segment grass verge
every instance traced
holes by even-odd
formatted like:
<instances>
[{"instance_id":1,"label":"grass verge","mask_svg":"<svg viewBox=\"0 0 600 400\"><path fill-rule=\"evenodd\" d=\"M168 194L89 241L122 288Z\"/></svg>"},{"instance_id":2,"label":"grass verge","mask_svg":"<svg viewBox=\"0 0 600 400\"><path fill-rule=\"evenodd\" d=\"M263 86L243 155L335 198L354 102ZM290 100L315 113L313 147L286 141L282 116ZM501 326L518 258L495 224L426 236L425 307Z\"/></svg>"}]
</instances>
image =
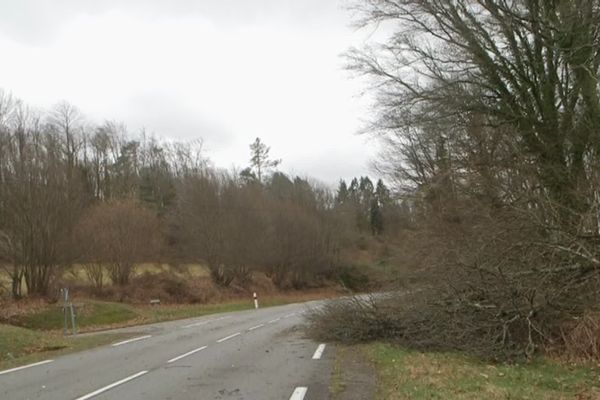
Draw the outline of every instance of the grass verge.
<instances>
[{"instance_id":1,"label":"grass verge","mask_svg":"<svg viewBox=\"0 0 600 400\"><path fill-rule=\"evenodd\" d=\"M142 315L131 306L125 304L119 303L95 301L88 300L75 302L77 318L77 325L80 331L94 330L92 328L101 326L105 327L116 326L137 320L142 321ZM30 313L24 313L14 318L11 322L18 326L34 330L41 330L45 331L54 330L62 330L64 323L64 316L62 307L56 304L54 304Z\"/></svg>"},{"instance_id":2,"label":"grass verge","mask_svg":"<svg viewBox=\"0 0 600 400\"><path fill-rule=\"evenodd\" d=\"M132 334L106 334L89 336L65 337L58 333L54 332L41 332L9 325L0 324L0 370L8 369L20 365L31 363L56 356L79 351L111 343L132 336Z\"/></svg>"},{"instance_id":3,"label":"grass verge","mask_svg":"<svg viewBox=\"0 0 600 400\"><path fill-rule=\"evenodd\" d=\"M600 369L598 365L568 365L550 360L539 359L527 364L508 365L504 364L494 365L487 364L462 355L445 353L423 353L407 350L387 344L375 343L375 344L359 346L373 362L377 370L378 380L377 400L432 399L512 399L539 399L543 400L574 399L600 399Z\"/></svg>"},{"instance_id":4,"label":"grass verge","mask_svg":"<svg viewBox=\"0 0 600 400\"><path fill-rule=\"evenodd\" d=\"M197 317L212 314L239 311L254 309L254 304L252 299L247 300L238 300L213 304L194 304L172 305L148 306L132 306L142 319L142 323L151 323ZM266 297L259 300L260 306L262 308L321 299L333 297L334 292L330 291L318 291L314 292L301 292L290 294L283 294ZM135 321L138 325L141 322Z\"/></svg>"},{"instance_id":5,"label":"grass verge","mask_svg":"<svg viewBox=\"0 0 600 400\"><path fill-rule=\"evenodd\" d=\"M348 351L346 346L338 346L335 359L333 365L333 367L330 384L330 394L333 399L338 399L341 394L346 390L347 384L344 378L343 371L344 371L345 355L341 353Z\"/></svg>"},{"instance_id":6,"label":"grass verge","mask_svg":"<svg viewBox=\"0 0 600 400\"><path fill-rule=\"evenodd\" d=\"M155 306L139 305L91 300L75 300L77 325L80 332L88 332L121 327L196 317L218 313L247 310L254 307L252 299L238 300L214 304L168 304ZM39 331L61 331L64 323L64 315L61 305L52 304L34 308L29 312L23 312L10 318L10 323L17 326ZM268 297L260 300L260 307L268 307L312 300L328 297L332 293L316 292L314 293L301 293Z\"/></svg>"}]
</instances>

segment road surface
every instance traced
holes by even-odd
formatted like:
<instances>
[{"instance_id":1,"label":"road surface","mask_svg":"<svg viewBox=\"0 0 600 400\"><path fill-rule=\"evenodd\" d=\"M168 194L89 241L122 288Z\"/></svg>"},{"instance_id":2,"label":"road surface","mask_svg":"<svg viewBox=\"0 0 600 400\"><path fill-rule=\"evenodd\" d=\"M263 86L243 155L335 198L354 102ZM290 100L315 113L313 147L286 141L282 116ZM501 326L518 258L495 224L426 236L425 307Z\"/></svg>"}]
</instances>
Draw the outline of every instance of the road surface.
<instances>
[{"instance_id":1,"label":"road surface","mask_svg":"<svg viewBox=\"0 0 600 400\"><path fill-rule=\"evenodd\" d=\"M20 369L0 371L0 399L13 400L106 400L110 399L145 400L209 400L214 399L275 400L325 400L329 398L328 391L331 368L332 349L304 338L302 328L305 312L320 303L310 302L262 309L228 313L130 328L119 330L135 333L132 339L93 349L60 357Z\"/></svg>"}]
</instances>

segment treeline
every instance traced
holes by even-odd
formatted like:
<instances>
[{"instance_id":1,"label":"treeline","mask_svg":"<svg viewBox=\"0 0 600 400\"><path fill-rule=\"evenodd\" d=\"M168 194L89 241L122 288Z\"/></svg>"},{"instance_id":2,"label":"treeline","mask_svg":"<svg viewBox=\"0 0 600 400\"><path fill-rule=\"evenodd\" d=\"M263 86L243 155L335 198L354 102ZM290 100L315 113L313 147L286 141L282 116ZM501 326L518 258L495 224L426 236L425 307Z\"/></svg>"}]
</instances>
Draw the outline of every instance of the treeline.
<instances>
[{"instance_id":1,"label":"treeline","mask_svg":"<svg viewBox=\"0 0 600 400\"><path fill-rule=\"evenodd\" d=\"M347 217L338 206L347 200L335 196L328 188L300 177L290 177L273 169L281 162L271 158L268 147L258 139L250 147L250 165L238 173L214 169L201 152L201 142L183 143L161 142L142 133L139 138L134 138L123 125L111 122L95 125L86 120L74 106L62 102L47 113L33 110L7 93L0 92L0 265L10 275L12 297L49 294L65 269L76 263L83 265L89 278L99 290L108 276L115 285L127 285L138 262L201 263L209 267L213 281L222 286L247 284L256 270L264 271L279 288L303 288L332 278L340 259L340 250L345 240L340 233Z\"/></svg>"},{"instance_id":2,"label":"treeline","mask_svg":"<svg viewBox=\"0 0 600 400\"><path fill-rule=\"evenodd\" d=\"M122 125L110 122L95 126L86 121L76 108L66 103L57 104L49 113L35 110L4 92L0 92L0 262L12 280L10 291L14 297L23 296L23 282L29 295L47 295L54 280L61 276L63 270L76 262L89 264L111 261L110 274L116 283L125 282L133 261L151 259L161 253L147 254L139 249L146 247L158 249L149 242L144 246L134 246L136 239L142 242L160 233L156 218L165 218L176 197L176 183L186 176L200 173L207 168L205 159L200 158L198 144L159 144L156 140L142 136L140 140L133 140Z\"/></svg>"},{"instance_id":3,"label":"treeline","mask_svg":"<svg viewBox=\"0 0 600 400\"><path fill-rule=\"evenodd\" d=\"M345 180L341 180L336 192L335 203L338 212L345 213L348 219L354 222L355 231L359 233L370 233L376 236L384 234L395 236L398 229L411 215L406 201L394 199L389 189L382 180L378 179L375 185L367 175L359 178L353 178L348 186Z\"/></svg>"}]
</instances>

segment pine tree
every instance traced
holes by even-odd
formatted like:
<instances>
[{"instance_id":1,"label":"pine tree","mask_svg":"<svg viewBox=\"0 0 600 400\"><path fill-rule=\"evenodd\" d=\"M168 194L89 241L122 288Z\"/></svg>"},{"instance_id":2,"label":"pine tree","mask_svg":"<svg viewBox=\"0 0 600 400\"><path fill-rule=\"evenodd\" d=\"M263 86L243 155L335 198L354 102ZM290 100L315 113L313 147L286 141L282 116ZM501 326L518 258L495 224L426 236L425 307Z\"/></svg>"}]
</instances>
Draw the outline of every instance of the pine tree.
<instances>
[{"instance_id":1,"label":"pine tree","mask_svg":"<svg viewBox=\"0 0 600 400\"><path fill-rule=\"evenodd\" d=\"M379 203L377 199L373 198L371 202L369 214L371 230L373 235L378 235L382 233L384 228L384 224L382 211Z\"/></svg>"},{"instance_id":2,"label":"pine tree","mask_svg":"<svg viewBox=\"0 0 600 400\"><path fill-rule=\"evenodd\" d=\"M339 186L336 195L336 203L339 204L343 204L348 200L349 194L348 186L344 180L340 180Z\"/></svg>"},{"instance_id":3,"label":"pine tree","mask_svg":"<svg viewBox=\"0 0 600 400\"><path fill-rule=\"evenodd\" d=\"M260 183L264 183L262 179L265 172L272 168L274 168L280 164L282 160L278 159L272 160L269 155L270 147L265 144L257 137L255 141L250 145L251 155L251 167L257 178Z\"/></svg>"},{"instance_id":4,"label":"pine tree","mask_svg":"<svg viewBox=\"0 0 600 400\"><path fill-rule=\"evenodd\" d=\"M389 189L385 186L384 182L380 179L377 182L375 190L375 195L381 207L389 203L391 198Z\"/></svg>"}]
</instances>

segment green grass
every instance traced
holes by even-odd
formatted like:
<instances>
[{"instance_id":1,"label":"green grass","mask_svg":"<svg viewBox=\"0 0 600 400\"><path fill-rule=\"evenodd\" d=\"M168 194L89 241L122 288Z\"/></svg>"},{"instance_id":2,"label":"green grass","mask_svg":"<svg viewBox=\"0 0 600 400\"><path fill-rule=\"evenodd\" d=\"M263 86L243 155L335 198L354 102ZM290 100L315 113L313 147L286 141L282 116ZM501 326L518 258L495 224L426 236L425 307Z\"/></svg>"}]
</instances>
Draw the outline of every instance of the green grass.
<instances>
[{"instance_id":1,"label":"green grass","mask_svg":"<svg viewBox=\"0 0 600 400\"><path fill-rule=\"evenodd\" d=\"M106 334L85 336L67 337L63 337L59 333L51 332L41 332L13 326L9 325L0 324L0 369L5 369L72 352L79 351L111 343L134 335L132 334Z\"/></svg>"},{"instance_id":2,"label":"green grass","mask_svg":"<svg viewBox=\"0 0 600 400\"><path fill-rule=\"evenodd\" d=\"M238 300L215 304L192 304L151 306L147 305L135 305L113 302L108 302L92 300L75 300L78 328L81 332L158 322L196 317L218 313L247 310L254 307L252 299L242 301ZM11 322L15 325L30 329L42 331L62 331L64 323L64 316L62 307L58 304L53 304L40 309L14 317ZM271 307L295 302L312 300L321 297L318 293L314 295L307 294L285 295L261 299L260 303L261 307Z\"/></svg>"},{"instance_id":3,"label":"green grass","mask_svg":"<svg viewBox=\"0 0 600 400\"><path fill-rule=\"evenodd\" d=\"M133 307L120 303L93 301L87 301L83 302L75 302L77 318L77 325L80 329L85 330L89 328L110 326L122 324L126 323L140 317L139 313L134 310ZM35 313L24 314L15 320L16 325L35 330L59 330L63 328L64 322L64 314L61 306L55 304Z\"/></svg>"},{"instance_id":4,"label":"green grass","mask_svg":"<svg viewBox=\"0 0 600 400\"><path fill-rule=\"evenodd\" d=\"M250 302L235 302L219 304L197 305L172 305L150 306L137 306L120 303L87 300L85 301L76 301L77 325L80 331L90 331L115 327L182 319L217 313L245 310L253 307ZM54 304L39 311L22 315L14 319L14 324L29 329L46 331L63 329L64 317L62 307Z\"/></svg>"},{"instance_id":5,"label":"green grass","mask_svg":"<svg viewBox=\"0 0 600 400\"><path fill-rule=\"evenodd\" d=\"M238 300L221 303L209 304L193 304L171 305L149 306L135 306L134 308L145 320L145 322L157 322L189 318L212 314L247 310L255 308L253 302L250 298L246 300ZM298 302L302 302L330 297L331 293L324 292L322 293L316 292L314 293L300 293L289 295L275 295L270 297L260 298L259 303L261 308L277 306Z\"/></svg>"},{"instance_id":6,"label":"green grass","mask_svg":"<svg viewBox=\"0 0 600 400\"><path fill-rule=\"evenodd\" d=\"M513 365L502 364L496 365L487 364L462 355L443 353L423 353L405 350L388 344L378 343L362 347L376 366L379 385L377 395L377 400L422 399L542 399L600 399L600 368L596 365L567 365L555 361L539 359L530 363Z\"/></svg>"}]
</instances>

